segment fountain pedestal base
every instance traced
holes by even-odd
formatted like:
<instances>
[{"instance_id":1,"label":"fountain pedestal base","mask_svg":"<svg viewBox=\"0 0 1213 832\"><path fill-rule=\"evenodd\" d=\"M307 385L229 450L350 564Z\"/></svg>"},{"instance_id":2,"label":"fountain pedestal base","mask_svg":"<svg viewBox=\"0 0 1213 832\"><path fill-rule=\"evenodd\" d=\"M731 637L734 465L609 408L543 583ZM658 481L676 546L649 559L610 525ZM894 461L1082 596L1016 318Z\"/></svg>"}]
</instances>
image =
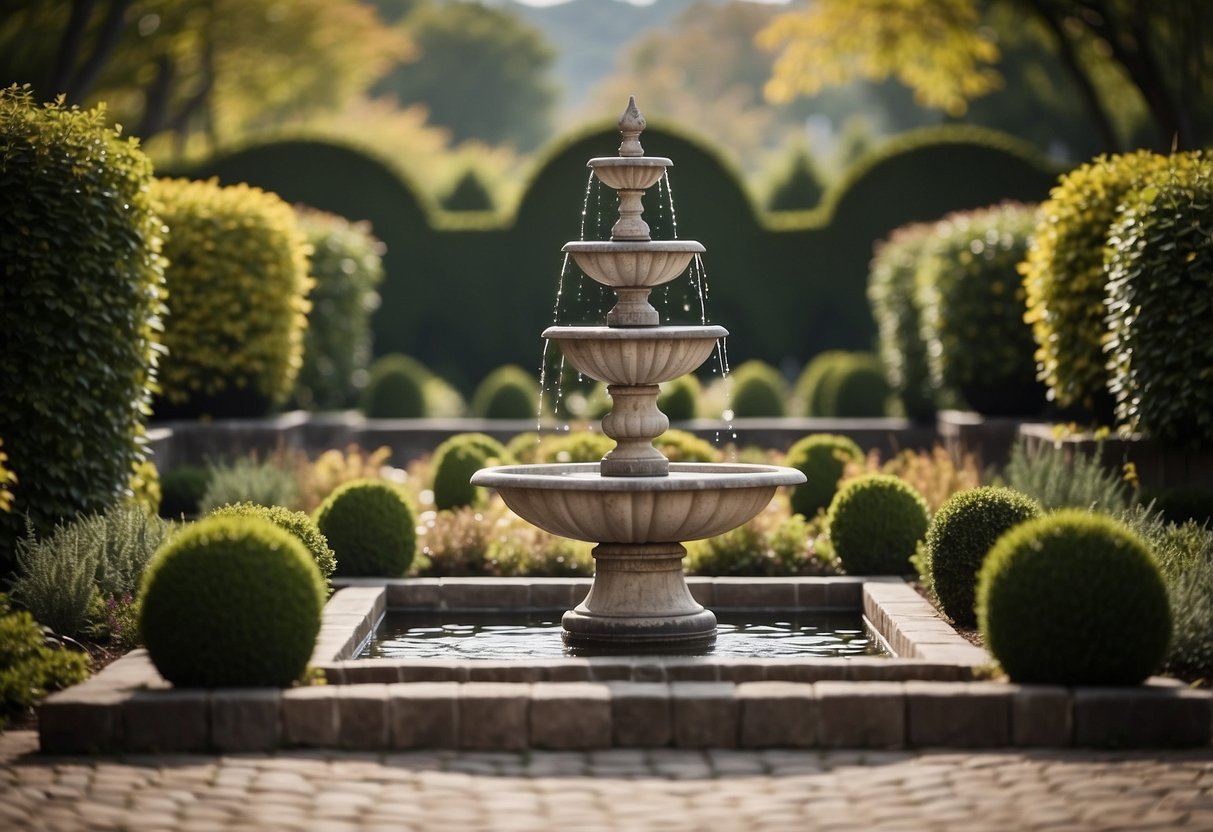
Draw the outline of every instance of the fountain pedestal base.
<instances>
[{"instance_id":1,"label":"fountain pedestal base","mask_svg":"<svg viewBox=\"0 0 1213 832\"><path fill-rule=\"evenodd\" d=\"M682 562L687 550L678 543L648 544L626 544L612 543L595 546L596 573L590 592L581 604L564 614L562 623L567 641L573 644L633 644L710 642L715 638L716 617L694 600L684 578Z\"/></svg>"}]
</instances>

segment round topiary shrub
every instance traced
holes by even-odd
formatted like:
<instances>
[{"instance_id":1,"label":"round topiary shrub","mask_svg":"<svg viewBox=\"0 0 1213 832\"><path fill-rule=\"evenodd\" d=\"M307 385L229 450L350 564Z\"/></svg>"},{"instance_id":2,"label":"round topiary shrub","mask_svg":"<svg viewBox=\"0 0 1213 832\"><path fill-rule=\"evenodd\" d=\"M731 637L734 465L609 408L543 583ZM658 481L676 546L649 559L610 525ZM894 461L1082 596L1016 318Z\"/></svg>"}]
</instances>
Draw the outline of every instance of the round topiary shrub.
<instances>
[{"instance_id":1,"label":"round topiary shrub","mask_svg":"<svg viewBox=\"0 0 1213 832\"><path fill-rule=\"evenodd\" d=\"M986 645L1014 682L1074 685L1126 685L1140 683L1158 667L1166 654L1173 627L1167 592L1157 564L1145 543L1123 524L1108 517L1069 508L1016 526L1001 537L990 551L978 576L977 617Z\"/></svg>"},{"instance_id":2,"label":"round topiary shrub","mask_svg":"<svg viewBox=\"0 0 1213 832\"><path fill-rule=\"evenodd\" d=\"M846 482L837 492L827 512L827 529L835 553L848 575L903 574L913 571L909 560L928 529L929 515L927 503L910 485L895 476L883 474L866 474Z\"/></svg>"},{"instance_id":3,"label":"round topiary shrub","mask_svg":"<svg viewBox=\"0 0 1213 832\"><path fill-rule=\"evenodd\" d=\"M1166 157L1143 150L1128 154L1099 157L1064 175L1041 207L1022 269L1027 307L1026 321L1033 327L1039 378L1049 387L1051 397L1063 406L1082 406L1102 416L1101 411L1110 410L1106 388L1108 374L1103 349L1106 326L1104 252L1109 228L1119 205L1128 193L1146 184L1168 165Z\"/></svg>"},{"instance_id":4,"label":"round topiary shrub","mask_svg":"<svg viewBox=\"0 0 1213 832\"><path fill-rule=\"evenodd\" d=\"M282 529L290 533L304 545L320 571L321 576L326 582L333 573L336 565L335 556L326 539L315 523L305 512L293 511L281 506L264 506L247 502L224 505L213 510L208 516L213 517L254 517L267 520Z\"/></svg>"},{"instance_id":5,"label":"round topiary shrub","mask_svg":"<svg viewBox=\"0 0 1213 832\"><path fill-rule=\"evenodd\" d=\"M930 238L934 226L926 223L916 223L896 229L888 239L878 244L869 271L867 295L877 327L879 355L890 390L898 398L907 417L915 422L933 421L936 412L935 391L932 385L925 346L921 336L920 310L917 303L916 280L919 259Z\"/></svg>"},{"instance_id":6,"label":"round topiary shrub","mask_svg":"<svg viewBox=\"0 0 1213 832\"><path fill-rule=\"evenodd\" d=\"M400 577L407 571L416 554L417 542L415 512L401 491L393 485L382 480L362 479L348 482L335 489L316 510L313 516L317 527L327 540L336 558L334 575L345 577L371 576L378 577Z\"/></svg>"},{"instance_id":7,"label":"round topiary shrub","mask_svg":"<svg viewBox=\"0 0 1213 832\"><path fill-rule=\"evenodd\" d=\"M201 502L205 496L211 481L211 470L204 466L183 465L170 469L161 476L161 499L159 509L160 516L167 519L192 518L198 514Z\"/></svg>"},{"instance_id":8,"label":"round topiary shrub","mask_svg":"<svg viewBox=\"0 0 1213 832\"><path fill-rule=\"evenodd\" d=\"M960 626L973 627L976 622L975 606L977 575L988 552L1001 535L1014 526L1041 514L1041 506L1028 496L1009 488L986 486L958 492L942 503L927 529L925 544L932 584L943 611Z\"/></svg>"},{"instance_id":9,"label":"round topiary shrub","mask_svg":"<svg viewBox=\"0 0 1213 832\"><path fill-rule=\"evenodd\" d=\"M0 372L5 392L0 397L0 419L7 469L18 479L11 489L11 511L0 512L0 577L13 569L12 555L29 519L37 532L49 532L58 520L103 510L121 497L133 470L148 455L142 434L156 376L164 295L163 261L160 255L162 225L147 194L153 167L136 143L107 126L106 111L69 109L56 103L37 105L27 87L0 89Z\"/></svg>"},{"instance_id":10,"label":"round topiary shrub","mask_svg":"<svg viewBox=\"0 0 1213 832\"><path fill-rule=\"evenodd\" d=\"M259 686L288 687L304 674L319 629L326 588L315 563L300 540L269 521L252 517L210 517L194 523L172 537L154 556L143 578L139 627L150 657L161 675L178 687L236 687Z\"/></svg>"},{"instance_id":11,"label":"round topiary shrub","mask_svg":"<svg viewBox=\"0 0 1213 832\"><path fill-rule=\"evenodd\" d=\"M546 436L540 441L535 461L541 463L576 463L597 462L615 447L615 441L602 433L586 430L579 430L563 434ZM530 444L534 445L536 441L534 433L525 435ZM519 447L525 447L519 440ZM512 452L507 448L507 454Z\"/></svg>"},{"instance_id":12,"label":"round topiary shrub","mask_svg":"<svg viewBox=\"0 0 1213 832\"><path fill-rule=\"evenodd\" d=\"M440 510L484 504L484 489L471 484L469 479L476 470L493 465L506 464L511 461L505 447L495 439L483 433L465 433L450 437L436 449L433 460L433 491L435 507Z\"/></svg>"},{"instance_id":13,"label":"round topiary shrub","mask_svg":"<svg viewBox=\"0 0 1213 832\"><path fill-rule=\"evenodd\" d=\"M696 418L698 414L698 406L701 389L700 381L693 375L689 374L662 384L657 403L658 408L672 421L688 421Z\"/></svg>"},{"instance_id":14,"label":"round topiary shrub","mask_svg":"<svg viewBox=\"0 0 1213 832\"><path fill-rule=\"evenodd\" d=\"M362 393L361 409L368 418L420 418L427 415L426 386L430 377L429 371L417 359L401 354L390 354L378 358L370 368L368 382Z\"/></svg>"},{"instance_id":15,"label":"round topiary shrub","mask_svg":"<svg viewBox=\"0 0 1213 832\"><path fill-rule=\"evenodd\" d=\"M168 354L163 362L159 396L154 409L160 418L259 417L291 395L302 359L303 339L310 305L307 296L313 282L308 275L308 246L291 207L276 195L245 185L222 187L215 181L157 180L152 188L156 207L169 231L164 250L169 263L166 272L169 311L163 337Z\"/></svg>"},{"instance_id":16,"label":"round topiary shrub","mask_svg":"<svg viewBox=\"0 0 1213 832\"><path fill-rule=\"evenodd\" d=\"M382 282L384 274L382 260L386 246L371 233L370 225L365 222L352 223L339 216L297 206L295 210L299 226L311 247L310 272L315 284L309 297L311 304L303 347L303 363L295 383L293 398L303 409L329 410L347 407L354 401L357 391L365 384L367 367L371 359L371 313L380 305L376 287Z\"/></svg>"},{"instance_id":17,"label":"round topiary shrub","mask_svg":"<svg viewBox=\"0 0 1213 832\"><path fill-rule=\"evenodd\" d=\"M675 429L668 429L653 440L653 445L668 459L672 462L706 463L719 461L719 453L711 443L687 431Z\"/></svg>"},{"instance_id":18,"label":"round topiary shrub","mask_svg":"<svg viewBox=\"0 0 1213 832\"><path fill-rule=\"evenodd\" d=\"M535 419L538 413L539 401L539 385L532 375L518 365L507 365L498 368L483 379L474 392L471 404L472 413L482 418L505 419Z\"/></svg>"},{"instance_id":19,"label":"round topiary shrub","mask_svg":"<svg viewBox=\"0 0 1213 832\"><path fill-rule=\"evenodd\" d=\"M782 375L774 367L761 361L751 360L743 363L731 373L732 381L731 409L735 418L780 417L786 415L787 384Z\"/></svg>"},{"instance_id":20,"label":"round topiary shrub","mask_svg":"<svg viewBox=\"0 0 1213 832\"><path fill-rule=\"evenodd\" d=\"M803 414L810 417L834 417L834 403L835 377L846 372L849 368L853 353L841 350L829 350L817 354L806 364L794 386L794 398Z\"/></svg>"},{"instance_id":21,"label":"round topiary shrub","mask_svg":"<svg viewBox=\"0 0 1213 832\"><path fill-rule=\"evenodd\" d=\"M1032 329L1024 323L1025 295L1017 268L1026 251L1028 238L1036 223L1036 206L1010 202L980 210L952 213L937 223L922 253L917 275L917 304L921 311L921 325L934 387L957 390L971 409L985 415L1029 416L1038 414L1044 406L1046 390L1037 379Z\"/></svg>"},{"instance_id":22,"label":"round topiary shrub","mask_svg":"<svg viewBox=\"0 0 1213 832\"><path fill-rule=\"evenodd\" d=\"M886 415L890 390L879 358L873 353L853 352L838 357L830 371L823 376L814 393L814 406L817 415L835 418L861 418L882 417Z\"/></svg>"},{"instance_id":23,"label":"round topiary shrub","mask_svg":"<svg viewBox=\"0 0 1213 832\"><path fill-rule=\"evenodd\" d=\"M1210 336L1210 299L1213 295L1213 168L1213 161L1193 153L1172 157L1173 167L1145 188L1129 196L1109 234L1106 284L1109 339L1105 348L1111 354L1109 388L1115 397L1118 422L1134 431L1142 431L1167 444L1196 452L1213 448L1213 340Z\"/></svg>"},{"instance_id":24,"label":"round topiary shrub","mask_svg":"<svg viewBox=\"0 0 1213 832\"><path fill-rule=\"evenodd\" d=\"M825 433L806 436L792 445L785 458L785 465L798 469L807 476L806 482L794 487L790 497L792 511L811 519L830 505L838 488L838 484L848 463L863 463L863 451L850 437Z\"/></svg>"}]
</instances>

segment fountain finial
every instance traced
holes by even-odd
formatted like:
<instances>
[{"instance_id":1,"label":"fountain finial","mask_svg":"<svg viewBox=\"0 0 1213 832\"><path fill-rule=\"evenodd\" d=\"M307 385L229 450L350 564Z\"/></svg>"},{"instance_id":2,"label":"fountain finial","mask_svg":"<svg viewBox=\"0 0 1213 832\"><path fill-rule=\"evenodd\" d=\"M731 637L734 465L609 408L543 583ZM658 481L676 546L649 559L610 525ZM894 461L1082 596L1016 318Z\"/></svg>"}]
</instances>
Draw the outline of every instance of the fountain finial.
<instances>
[{"instance_id":1,"label":"fountain finial","mask_svg":"<svg viewBox=\"0 0 1213 832\"><path fill-rule=\"evenodd\" d=\"M638 138L640 134L646 127L646 121L636 105L635 97L630 95L628 104L618 123L619 129L623 136L623 141L619 147L618 154L622 157L641 157L644 152Z\"/></svg>"}]
</instances>

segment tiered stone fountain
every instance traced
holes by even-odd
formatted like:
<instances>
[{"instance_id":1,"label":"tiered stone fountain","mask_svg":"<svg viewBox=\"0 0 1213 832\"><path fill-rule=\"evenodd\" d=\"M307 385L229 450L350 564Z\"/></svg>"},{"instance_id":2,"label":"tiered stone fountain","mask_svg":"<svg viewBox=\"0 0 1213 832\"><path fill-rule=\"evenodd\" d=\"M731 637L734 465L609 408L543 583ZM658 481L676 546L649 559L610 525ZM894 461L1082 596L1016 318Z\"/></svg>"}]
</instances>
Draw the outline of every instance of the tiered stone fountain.
<instances>
[{"instance_id":1,"label":"tiered stone fountain","mask_svg":"<svg viewBox=\"0 0 1213 832\"><path fill-rule=\"evenodd\" d=\"M694 241L652 241L643 214L642 196L673 163L667 158L645 156L638 137L646 125L632 98L619 123L623 139L618 156L593 158L588 163L600 181L619 192L619 217L607 242L570 242L563 247L590 278L616 291L617 304L606 316L607 326L550 326L542 335L558 344L568 361L581 373L607 384L614 406L602 423L603 432L617 444L599 463L500 466L479 470L470 481L497 490L514 513L553 534L595 543L596 575L586 599L562 618L566 640L574 644L632 644L709 642L715 637L716 617L693 599L683 576L684 541L712 537L745 523L768 504L778 486L801 484L805 476L796 469L764 465L671 463L651 444L670 424L656 404L660 385L693 371L703 363L727 331L720 326L664 326L647 298L652 288L676 279L705 247Z\"/></svg>"}]
</instances>

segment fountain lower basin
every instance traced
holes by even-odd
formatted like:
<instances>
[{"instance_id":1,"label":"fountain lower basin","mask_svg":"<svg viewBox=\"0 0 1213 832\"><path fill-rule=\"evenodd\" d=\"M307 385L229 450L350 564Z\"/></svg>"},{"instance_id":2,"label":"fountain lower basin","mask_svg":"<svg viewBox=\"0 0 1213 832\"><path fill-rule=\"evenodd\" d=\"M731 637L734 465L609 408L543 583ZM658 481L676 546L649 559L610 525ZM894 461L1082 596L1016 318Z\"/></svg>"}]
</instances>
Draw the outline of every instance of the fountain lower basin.
<instances>
[{"instance_id":1,"label":"fountain lower basin","mask_svg":"<svg viewBox=\"0 0 1213 832\"><path fill-rule=\"evenodd\" d=\"M709 643L715 638L717 618L692 598L681 565L686 552L681 542L715 536L743 524L764 509L779 486L804 483L804 475L795 469L766 465L670 463L668 476L602 476L599 463L501 466L479 470L471 479L472 484L494 488L513 511L527 521L553 534L598 543L593 552L597 571L586 599L561 618L566 641L571 644Z\"/></svg>"}]
</instances>

